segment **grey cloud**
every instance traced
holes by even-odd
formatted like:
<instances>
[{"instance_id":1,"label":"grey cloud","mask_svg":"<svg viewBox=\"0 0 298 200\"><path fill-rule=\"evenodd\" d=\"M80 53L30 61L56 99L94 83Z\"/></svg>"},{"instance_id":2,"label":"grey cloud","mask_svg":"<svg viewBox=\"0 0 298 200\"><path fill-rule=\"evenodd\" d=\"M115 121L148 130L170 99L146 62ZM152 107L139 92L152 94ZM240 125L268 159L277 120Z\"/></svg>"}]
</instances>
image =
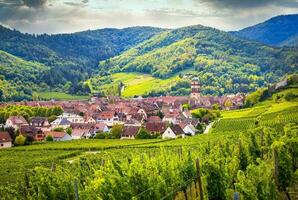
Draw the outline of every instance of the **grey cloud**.
<instances>
[{"instance_id":1,"label":"grey cloud","mask_svg":"<svg viewBox=\"0 0 298 200\"><path fill-rule=\"evenodd\" d=\"M5 7L10 7L14 8L21 7L38 8L41 8L46 6L48 0L0 0L0 6Z\"/></svg>"},{"instance_id":2,"label":"grey cloud","mask_svg":"<svg viewBox=\"0 0 298 200\"><path fill-rule=\"evenodd\" d=\"M38 8L45 7L47 4L47 0L22 0L23 4L31 8Z\"/></svg>"}]
</instances>

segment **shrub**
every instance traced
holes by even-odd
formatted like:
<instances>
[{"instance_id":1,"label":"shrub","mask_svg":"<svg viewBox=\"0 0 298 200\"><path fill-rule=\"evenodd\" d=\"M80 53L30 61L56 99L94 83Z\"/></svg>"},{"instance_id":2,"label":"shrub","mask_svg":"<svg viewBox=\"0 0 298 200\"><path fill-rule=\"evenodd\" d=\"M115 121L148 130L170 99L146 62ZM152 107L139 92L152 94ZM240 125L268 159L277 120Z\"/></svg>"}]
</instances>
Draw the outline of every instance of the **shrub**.
<instances>
[{"instance_id":1,"label":"shrub","mask_svg":"<svg viewBox=\"0 0 298 200\"><path fill-rule=\"evenodd\" d=\"M15 145L17 146L21 146L25 144L26 140L26 136L25 138L24 136L20 134L20 135L16 137L15 141Z\"/></svg>"},{"instance_id":2,"label":"shrub","mask_svg":"<svg viewBox=\"0 0 298 200\"><path fill-rule=\"evenodd\" d=\"M51 142L55 140L53 138L52 135L49 135L44 139L48 142Z\"/></svg>"}]
</instances>

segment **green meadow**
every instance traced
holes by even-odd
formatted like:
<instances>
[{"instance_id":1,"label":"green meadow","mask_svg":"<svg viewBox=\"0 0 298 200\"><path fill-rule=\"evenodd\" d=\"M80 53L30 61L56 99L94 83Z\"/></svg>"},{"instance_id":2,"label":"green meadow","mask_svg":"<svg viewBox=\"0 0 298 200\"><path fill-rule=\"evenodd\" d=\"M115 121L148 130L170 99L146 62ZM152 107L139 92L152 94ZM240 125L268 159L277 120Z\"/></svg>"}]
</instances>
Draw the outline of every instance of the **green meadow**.
<instances>
[{"instance_id":1,"label":"green meadow","mask_svg":"<svg viewBox=\"0 0 298 200\"><path fill-rule=\"evenodd\" d=\"M56 99L57 100L88 100L89 98L89 96L85 96L73 95L61 92L38 92L39 99L40 98L46 100Z\"/></svg>"}]
</instances>

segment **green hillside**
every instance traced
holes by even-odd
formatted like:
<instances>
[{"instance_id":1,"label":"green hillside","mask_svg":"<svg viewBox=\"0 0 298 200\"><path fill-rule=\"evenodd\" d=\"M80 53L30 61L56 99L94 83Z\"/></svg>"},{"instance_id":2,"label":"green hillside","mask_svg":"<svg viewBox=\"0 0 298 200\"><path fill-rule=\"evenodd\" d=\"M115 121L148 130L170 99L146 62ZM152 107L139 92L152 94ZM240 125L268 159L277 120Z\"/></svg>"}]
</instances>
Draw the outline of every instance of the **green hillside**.
<instances>
[{"instance_id":1,"label":"green hillside","mask_svg":"<svg viewBox=\"0 0 298 200\"><path fill-rule=\"evenodd\" d=\"M133 27L121 29L107 28L105 29L91 30L67 34L58 34L50 35L46 34L38 35L22 33L16 30L11 30L0 25L0 50L4 51L27 61L39 62L51 68L44 72L42 77L45 83L55 89L62 89L62 91L74 94L85 94L90 91L81 84L97 71L98 61L107 59L111 57L115 56L128 49L150 38L164 29L149 27Z\"/></svg>"},{"instance_id":2,"label":"green hillside","mask_svg":"<svg viewBox=\"0 0 298 200\"><path fill-rule=\"evenodd\" d=\"M10 100L20 101L26 99L32 99L32 91L40 90L41 88L45 90L49 88L44 79L43 80L43 76L50 68L42 64L35 62L29 62L19 58L0 50L0 83L1 81L0 88L0 101L12 101Z\"/></svg>"},{"instance_id":3,"label":"green hillside","mask_svg":"<svg viewBox=\"0 0 298 200\"><path fill-rule=\"evenodd\" d=\"M298 123L298 85L293 85L276 93L275 93L270 97L258 103L254 107L237 110L225 111L221 111L221 118L213 124L212 132L221 132L240 131L244 131L255 127L262 126L268 126L277 130L281 131L284 125L288 123ZM290 96L292 98L287 98Z\"/></svg>"},{"instance_id":4,"label":"green hillside","mask_svg":"<svg viewBox=\"0 0 298 200\"><path fill-rule=\"evenodd\" d=\"M277 81L286 74L297 71L298 67L298 54L295 50L269 47L258 43L241 39L228 33L211 28L198 25L171 30L163 32L127 51L118 56L99 63L100 75L106 75L108 70L110 73L121 72L139 72L151 74L155 77L165 79L185 69L192 68L196 71L193 75L199 77L201 81L203 93L220 95L226 93L250 92L256 89Z\"/></svg>"},{"instance_id":5,"label":"green hillside","mask_svg":"<svg viewBox=\"0 0 298 200\"><path fill-rule=\"evenodd\" d=\"M115 73L109 76L99 77L100 76L94 77L87 81L91 90L91 92L96 93L102 93L105 95L117 95L121 92L121 96L124 97L146 96L151 95L168 92L179 83L183 83L183 79L176 75L173 76L166 79L162 79L154 77L148 74L140 73L128 72L130 73ZM187 96L189 92L189 88L183 93ZM180 88L176 89L181 92ZM121 86L124 88L121 91Z\"/></svg>"}]
</instances>

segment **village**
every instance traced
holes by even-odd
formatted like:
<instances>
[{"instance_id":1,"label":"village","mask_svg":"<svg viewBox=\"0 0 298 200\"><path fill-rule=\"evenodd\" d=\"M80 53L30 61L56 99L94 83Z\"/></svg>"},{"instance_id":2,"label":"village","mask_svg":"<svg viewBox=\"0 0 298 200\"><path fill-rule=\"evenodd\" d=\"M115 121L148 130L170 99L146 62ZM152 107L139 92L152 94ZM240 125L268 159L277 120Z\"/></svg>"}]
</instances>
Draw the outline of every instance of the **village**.
<instances>
[{"instance_id":1,"label":"village","mask_svg":"<svg viewBox=\"0 0 298 200\"><path fill-rule=\"evenodd\" d=\"M30 137L33 141L40 142L47 140L50 136L51 141L64 141L80 139L103 138L110 133L114 129L118 129L119 135L113 138L126 139L136 139L140 131L150 135L154 138L170 139L195 135L202 132L197 129L203 124L205 128L212 120L207 116L200 119L193 117L191 111L198 108L209 109L236 109L243 106L245 98L243 94L230 95L218 97L212 96L203 96L200 92L200 83L198 79L193 79L191 83L191 92L190 96L163 96L159 97L124 99L116 96L103 98L95 97L91 97L89 101L36 101L12 103L4 103L0 105L2 107L10 105L22 105L34 107L51 107L58 106L63 109L63 113L57 117L54 121L50 122L47 117L34 116L27 120L21 116L11 116L7 119L5 124L0 125L3 129L12 128L24 137ZM0 131L0 148L13 147L13 141L10 135L7 131Z\"/></svg>"}]
</instances>

